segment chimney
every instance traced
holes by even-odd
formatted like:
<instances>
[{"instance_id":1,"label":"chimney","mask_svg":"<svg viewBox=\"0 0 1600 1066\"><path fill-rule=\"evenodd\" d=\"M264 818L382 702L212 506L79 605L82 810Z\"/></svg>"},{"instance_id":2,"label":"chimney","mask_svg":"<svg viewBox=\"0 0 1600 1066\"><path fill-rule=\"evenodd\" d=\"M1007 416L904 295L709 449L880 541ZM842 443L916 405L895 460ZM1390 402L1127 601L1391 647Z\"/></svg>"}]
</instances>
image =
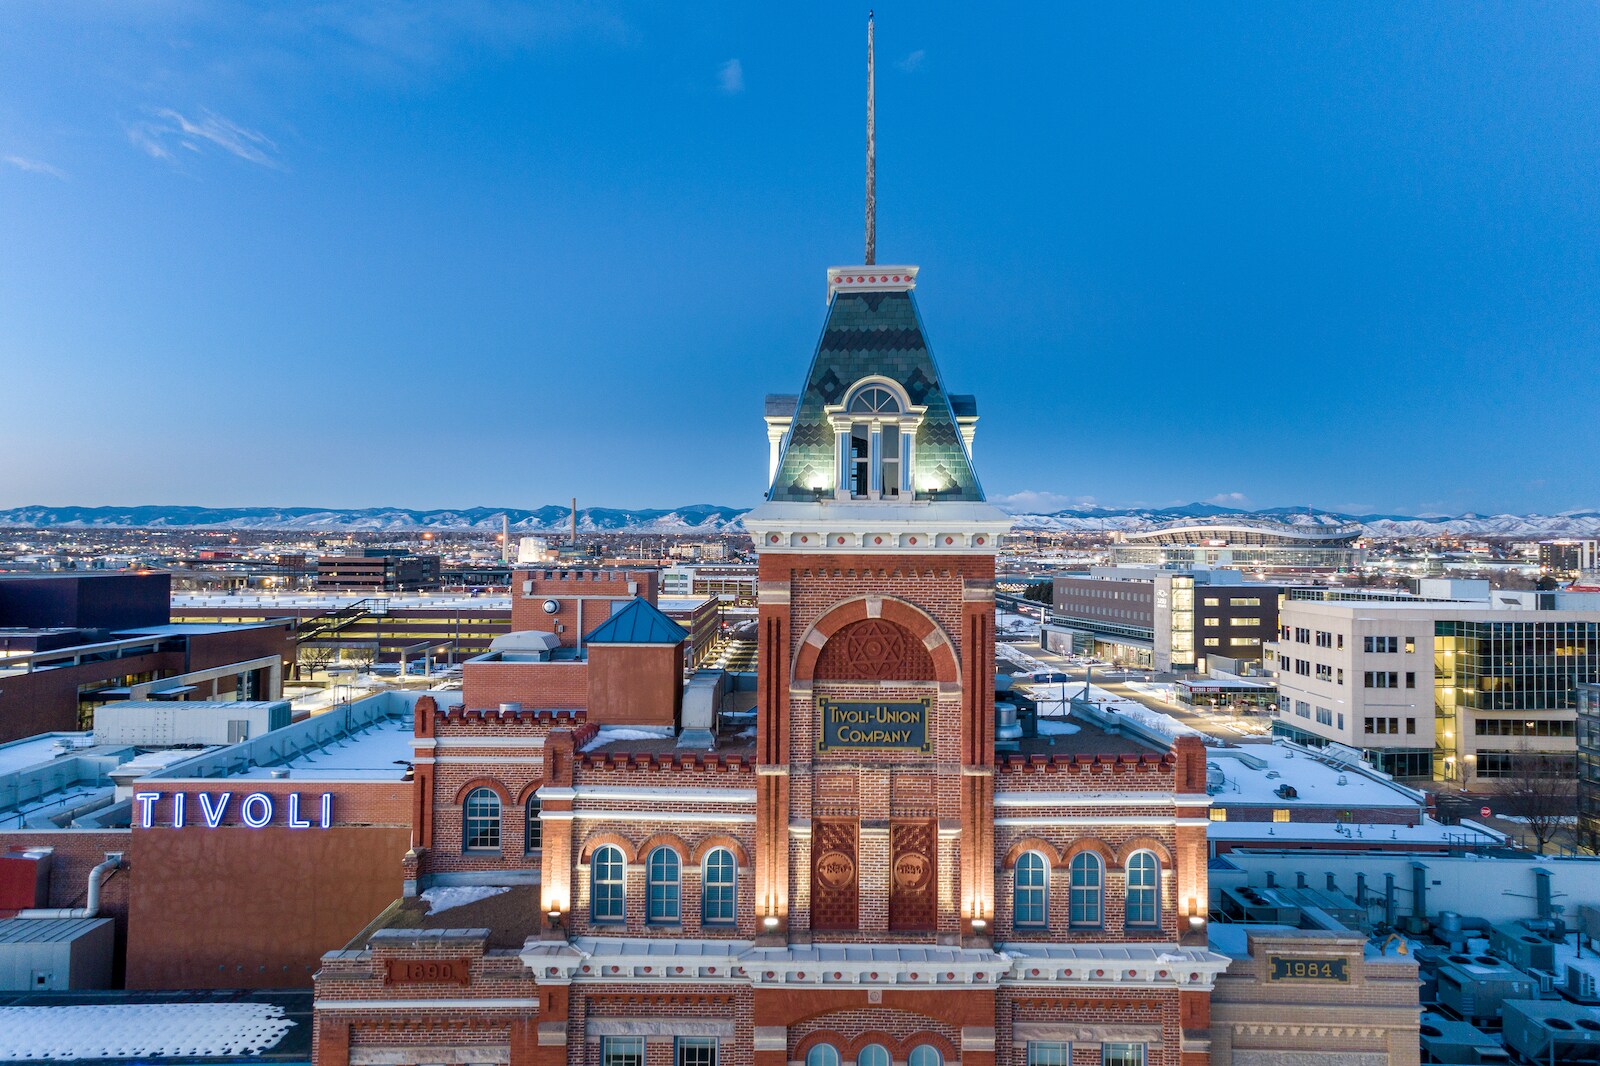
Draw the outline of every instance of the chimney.
<instances>
[{"instance_id":1,"label":"chimney","mask_svg":"<svg viewBox=\"0 0 1600 1066\"><path fill-rule=\"evenodd\" d=\"M569 543L575 548L577 544L578 514L576 504L576 498L571 498L571 531Z\"/></svg>"}]
</instances>

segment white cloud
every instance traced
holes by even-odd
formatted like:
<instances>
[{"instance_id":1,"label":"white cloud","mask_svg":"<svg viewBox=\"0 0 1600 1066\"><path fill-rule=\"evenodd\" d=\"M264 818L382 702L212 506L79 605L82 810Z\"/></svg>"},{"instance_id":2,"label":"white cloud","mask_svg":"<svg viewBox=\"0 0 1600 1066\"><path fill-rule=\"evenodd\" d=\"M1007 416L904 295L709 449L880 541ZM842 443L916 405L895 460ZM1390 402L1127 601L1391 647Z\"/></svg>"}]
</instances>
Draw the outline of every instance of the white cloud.
<instances>
[{"instance_id":1,"label":"white cloud","mask_svg":"<svg viewBox=\"0 0 1600 1066\"><path fill-rule=\"evenodd\" d=\"M4 156L4 161L11 166L21 171L53 177L60 180L67 180L67 175L59 169L45 162L30 158L14 155Z\"/></svg>"},{"instance_id":2,"label":"white cloud","mask_svg":"<svg viewBox=\"0 0 1600 1066\"><path fill-rule=\"evenodd\" d=\"M902 72L911 73L920 69L925 61L926 51L918 48L899 61L897 65Z\"/></svg>"},{"instance_id":3,"label":"white cloud","mask_svg":"<svg viewBox=\"0 0 1600 1066\"><path fill-rule=\"evenodd\" d=\"M730 95L742 93L745 87L744 78L741 61L737 58L726 61L720 68L718 78L721 91Z\"/></svg>"},{"instance_id":4,"label":"white cloud","mask_svg":"<svg viewBox=\"0 0 1600 1066\"><path fill-rule=\"evenodd\" d=\"M1050 513L1067 509L1087 509L1099 506L1093 497L1073 497L1062 494L1043 491L1026 490L994 498L990 501L1005 511L1015 514L1031 514Z\"/></svg>"},{"instance_id":5,"label":"white cloud","mask_svg":"<svg viewBox=\"0 0 1600 1066\"><path fill-rule=\"evenodd\" d=\"M153 111L151 119L130 125L127 130L130 142L153 158L173 160L175 147L199 154L208 145L222 150L240 159L274 169L283 169L276 157L277 145L262 133L239 125L224 117L209 111L202 111L193 120L170 107Z\"/></svg>"},{"instance_id":6,"label":"white cloud","mask_svg":"<svg viewBox=\"0 0 1600 1066\"><path fill-rule=\"evenodd\" d=\"M1245 506L1250 502L1247 495L1241 492L1218 493L1203 502L1217 506Z\"/></svg>"}]
</instances>

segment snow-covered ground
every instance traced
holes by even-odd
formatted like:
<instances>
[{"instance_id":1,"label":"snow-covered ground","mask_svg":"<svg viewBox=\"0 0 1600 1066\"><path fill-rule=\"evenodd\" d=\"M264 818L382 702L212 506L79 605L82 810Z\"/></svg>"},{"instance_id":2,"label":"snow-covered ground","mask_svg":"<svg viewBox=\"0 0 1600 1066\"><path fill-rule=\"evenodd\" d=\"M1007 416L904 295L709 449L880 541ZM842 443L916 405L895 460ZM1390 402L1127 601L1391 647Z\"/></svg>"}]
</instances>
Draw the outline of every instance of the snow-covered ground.
<instances>
[{"instance_id":1,"label":"snow-covered ground","mask_svg":"<svg viewBox=\"0 0 1600 1066\"><path fill-rule=\"evenodd\" d=\"M510 891L509 887L501 886L452 886L431 888L423 892L420 898L429 905L429 914L437 914L458 907L481 901Z\"/></svg>"},{"instance_id":2,"label":"snow-covered ground","mask_svg":"<svg viewBox=\"0 0 1600 1066\"><path fill-rule=\"evenodd\" d=\"M165 1003L22 1007L0 1007L0 1060L115 1059L255 1055L275 1047L293 1025L280 1006L262 1003Z\"/></svg>"}]
</instances>

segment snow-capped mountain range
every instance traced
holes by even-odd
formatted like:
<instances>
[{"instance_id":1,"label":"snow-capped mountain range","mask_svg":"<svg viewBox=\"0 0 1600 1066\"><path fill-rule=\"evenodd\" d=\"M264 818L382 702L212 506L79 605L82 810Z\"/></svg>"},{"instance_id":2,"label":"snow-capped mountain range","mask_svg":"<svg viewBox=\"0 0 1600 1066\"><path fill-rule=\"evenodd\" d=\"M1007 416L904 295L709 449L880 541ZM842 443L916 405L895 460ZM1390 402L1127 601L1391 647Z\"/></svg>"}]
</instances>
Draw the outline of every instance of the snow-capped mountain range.
<instances>
[{"instance_id":1,"label":"snow-capped mountain range","mask_svg":"<svg viewBox=\"0 0 1600 1066\"><path fill-rule=\"evenodd\" d=\"M27 506L0 511L0 528L164 528L335 531L376 531L418 529L498 531L505 515L516 533L561 533L569 528L570 510L553 504L533 510L483 507L433 510L390 508L212 508L155 505L129 507ZM1245 511L1199 503L1167 508L1085 508L1014 516L1018 530L1102 532L1139 530L1183 518L1253 517L1299 524L1359 524L1368 535L1379 537L1420 537L1444 534L1495 537L1600 536L1600 511L1576 511L1550 515L1426 515L1376 514L1350 515L1287 507ZM742 531L743 509L703 504L666 509L583 508L579 510L579 532L615 533L711 534Z\"/></svg>"}]
</instances>

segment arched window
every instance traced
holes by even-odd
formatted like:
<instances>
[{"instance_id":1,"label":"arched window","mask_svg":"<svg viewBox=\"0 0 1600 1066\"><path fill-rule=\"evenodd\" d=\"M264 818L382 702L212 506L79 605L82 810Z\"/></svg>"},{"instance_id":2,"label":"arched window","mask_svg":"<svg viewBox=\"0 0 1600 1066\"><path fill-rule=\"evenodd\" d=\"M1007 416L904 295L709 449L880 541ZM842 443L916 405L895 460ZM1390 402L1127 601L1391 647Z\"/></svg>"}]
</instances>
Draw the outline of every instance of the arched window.
<instances>
[{"instance_id":1,"label":"arched window","mask_svg":"<svg viewBox=\"0 0 1600 1066\"><path fill-rule=\"evenodd\" d=\"M590 874L591 920L596 923L623 923L626 918L626 867L621 849L607 844L599 848L592 854Z\"/></svg>"},{"instance_id":2,"label":"arched window","mask_svg":"<svg viewBox=\"0 0 1600 1066\"><path fill-rule=\"evenodd\" d=\"M827 1043L819 1043L812 1046L805 1057L805 1066L840 1066L840 1056L837 1048Z\"/></svg>"},{"instance_id":3,"label":"arched window","mask_svg":"<svg viewBox=\"0 0 1600 1066\"><path fill-rule=\"evenodd\" d=\"M732 925L736 919L736 862L731 852L725 848L716 848L709 852L704 860L702 880L702 925Z\"/></svg>"},{"instance_id":4,"label":"arched window","mask_svg":"<svg viewBox=\"0 0 1600 1066\"><path fill-rule=\"evenodd\" d=\"M647 920L652 923L674 924L680 921L681 878L680 873L680 860L672 848L658 847L650 853L647 862L647 897L648 901Z\"/></svg>"},{"instance_id":5,"label":"arched window","mask_svg":"<svg viewBox=\"0 0 1600 1066\"><path fill-rule=\"evenodd\" d=\"M848 406L849 413L898 414L903 410L898 398L890 389L877 385L870 385L857 391L852 398Z\"/></svg>"},{"instance_id":6,"label":"arched window","mask_svg":"<svg viewBox=\"0 0 1600 1066\"><path fill-rule=\"evenodd\" d=\"M1045 858L1037 852L1030 851L1021 856L1015 867L1014 906L1014 924L1019 927L1044 927L1047 923L1047 910L1049 867Z\"/></svg>"},{"instance_id":7,"label":"arched window","mask_svg":"<svg viewBox=\"0 0 1600 1066\"><path fill-rule=\"evenodd\" d=\"M1073 857L1070 864L1070 908L1069 923L1075 927L1098 927L1102 921L1103 866L1099 856L1092 852L1084 851Z\"/></svg>"},{"instance_id":8,"label":"arched window","mask_svg":"<svg viewBox=\"0 0 1600 1066\"><path fill-rule=\"evenodd\" d=\"M907 1066L943 1066L941 1053L933 1046L929 1044L922 1044L912 1049L908 1057Z\"/></svg>"},{"instance_id":9,"label":"arched window","mask_svg":"<svg viewBox=\"0 0 1600 1066\"><path fill-rule=\"evenodd\" d=\"M529 797L526 804L525 852L539 851L542 847L541 803L536 794Z\"/></svg>"},{"instance_id":10,"label":"arched window","mask_svg":"<svg viewBox=\"0 0 1600 1066\"><path fill-rule=\"evenodd\" d=\"M889 1053L883 1045L874 1043L861 1048L857 1056L857 1066L891 1066L891 1058Z\"/></svg>"},{"instance_id":11,"label":"arched window","mask_svg":"<svg viewBox=\"0 0 1600 1066\"><path fill-rule=\"evenodd\" d=\"M923 408L909 408L900 389L887 381L869 379L857 384L846 396L841 406L828 408L838 447L837 486L842 493L857 499L897 499L909 492L912 444L923 417Z\"/></svg>"},{"instance_id":12,"label":"arched window","mask_svg":"<svg viewBox=\"0 0 1600 1066\"><path fill-rule=\"evenodd\" d=\"M465 850L499 850L501 845L501 802L497 794L489 787L481 787L472 790L466 797L463 809L463 845Z\"/></svg>"},{"instance_id":13,"label":"arched window","mask_svg":"<svg viewBox=\"0 0 1600 1066\"><path fill-rule=\"evenodd\" d=\"M1127 924L1134 925L1154 926L1159 924L1159 887L1160 881L1159 862L1156 856L1148 851L1139 851L1131 855L1126 865L1127 885L1125 910Z\"/></svg>"}]
</instances>

